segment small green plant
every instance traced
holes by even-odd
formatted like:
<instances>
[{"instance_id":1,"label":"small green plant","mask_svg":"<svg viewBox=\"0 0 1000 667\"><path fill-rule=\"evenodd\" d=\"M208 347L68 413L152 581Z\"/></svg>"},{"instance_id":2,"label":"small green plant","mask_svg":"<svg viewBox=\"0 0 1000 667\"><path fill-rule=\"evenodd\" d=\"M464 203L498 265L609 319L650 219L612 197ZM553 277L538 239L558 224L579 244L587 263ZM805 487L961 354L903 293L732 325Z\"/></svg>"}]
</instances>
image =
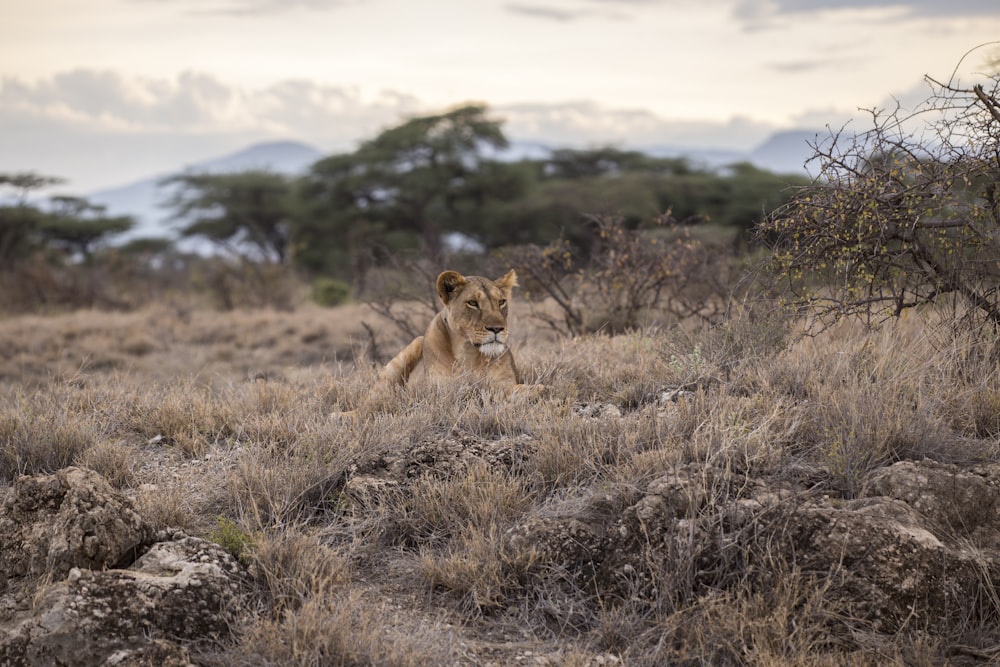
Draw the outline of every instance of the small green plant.
<instances>
[{"instance_id":1,"label":"small green plant","mask_svg":"<svg viewBox=\"0 0 1000 667\"><path fill-rule=\"evenodd\" d=\"M343 281L327 277L321 277L314 280L312 286L312 295L313 301L319 305L326 307L332 307L346 303L350 295L351 290L350 285Z\"/></svg>"},{"instance_id":2,"label":"small green plant","mask_svg":"<svg viewBox=\"0 0 1000 667\"><path fill-rule=\"evenodd\" d=\"M696 374L704 367L705 361L702 356L702 347L701 343L696 343L692 351L684 355L671 354L669 364L670 368L680 375L686 374L689 370Z\"/></svg>"},{"instance_id":3,"label":"small green plant","mask_svg":"<svg viewBox=\"0 0 1000 667\"><path fill-rule=\"evenodd\" d=\"M241 562L247 564L250 558L249 550L255 543L254 537L242 529L235 521L223 516L218 516L216 527L209 535L210 540L220 545Z\"/></svg>"}]
</instances>

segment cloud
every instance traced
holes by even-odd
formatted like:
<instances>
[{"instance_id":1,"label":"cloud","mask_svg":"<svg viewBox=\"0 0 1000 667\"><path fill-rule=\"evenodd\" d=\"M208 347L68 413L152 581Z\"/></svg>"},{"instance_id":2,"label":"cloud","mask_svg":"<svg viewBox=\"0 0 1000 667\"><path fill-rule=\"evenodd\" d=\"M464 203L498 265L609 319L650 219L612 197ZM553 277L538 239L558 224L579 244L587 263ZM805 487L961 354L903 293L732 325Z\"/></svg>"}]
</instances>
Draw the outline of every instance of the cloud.
<instances>
[{"instance_id":1,"label":"cloud","mask_svg":"<svg viewBox=\"0 0 1000 667\"><path fill-rule=\"evenodd\" d=\"M897 12L905 16L922 17L995 16L997 9L996 0L856 0L564 0L558 7L555 0L543 4L508 3L505 7L508 11L536 18L562 22L567 22L594 15L630 19L630 15L617 11L613 12L595 11L591 8L598 6L632 10L645 6L666 6L679 9L687 9L696 4L722 4L731 6L735 17L749 29L770 28L772 20L784 17L799 17L824 11L847 11L870 10Z\"/></svg>"},{"instance_id":2,"label":"cloud","mask_svg":"<svg viewBox=\"0 0 1000 667\"><path fill-rule=\"evenodd\" d=\"M810 74L833 68L838 68L853 67L864 61L859 58L841 58L831 57L829 58L823 58L778 62L767 65L768 69L785 74Z\"/></svg>"},{"instance_id":3,"label":"cloud","mask_svg":"<svg viewBox=\"0 0 1000 667\"><path fill-rule=\"evenodd\" d=\"M779 16L798 15L813 13L826 10L834 11L853 10L901 10L910 16L970 16L995 15L997 7L995 0L950 0L946 2L939 0L738 0L735 7L735 15L744 21L756 22Z\"/></svg>"},{"instance_id":4,"label":"cloud","mask_svg":"<svg viewBox=\"0 0 1000 667\"><path fill-rule=\"evenodd\" d=\"M594 9L593 5L609 6L627 5L632 6L657 2L659 0L589 0L583 3L571 1L566 7L558 7L551 4L538 4L508 3L504 5L504 9L509 12L527 17L562 23L567 23L587 18L597 18L617 21L631 19L630 15L616 10L600 9Z\"/></svg>"},{"instance_id":5,"label":"cloud","mask_svg":"<svg viewBox=\"0 0 1000 667\"><path fill-rule=\"evenodd\" d=\"M248 89L228 85L210 75L190 71L170 79L127 77L112 71L78 69L33 82L9 76L0 80L0 171L33 169L69 178L74 187L93 188L122 182L240 148L251 142L278 139L299 139L325 150L348 150L368 136L424 109L414 96L392 90L366 97L356 88L331 86L305 81L288 80L262 88Z\"/></svg>"},{"instance_id":6,"label":"cloud","mask_svg":"<svg viewBox=\"0 0 1000 667\"><path fill-rule=\"evenodd\" d=\"M336 9L363 1L364 0L131 0L147 4L174 5L182 9L185 13L251 17L256 16L267 16L300 9L318 11Z\"/></svg>"},{"instance_id":7,"label":"cloud","mask_svg":"<svg viewBox=\"0 0 1000 667\"><path fill-rule=\"evenodd\" d=\"M613 144L624 146L664 146L714 148L740 150L752 148L776 128L770 125L741 118L735 118L725 122L665 119L647 110L608 108L592 101L578 101L559 104L529 104L498 106L496 112L506 120L505 130L510 137L556 145L572 145L577 146Z\"/></svg>"},{"instance_id":8,"label":"cloud","mask_svg":"<svg viewBox=\"0 0 1000 667\"><path fill-rule=\"evenodd\" d=\"M301 138L308 141L347 146L401 120L404 116L433 111L410 93L389 90L368 97L355 87L326 85L306 80L289 79L260 89L231 86L210 75L189 71L172 78L126 77L113 71L77 69L31 83L11 76L0 80L0 130L12 117L44 120L106 134L166 133L173 135L197 135L242 133ZM727 145L766 133L767 126L746 121L732 121L727 124L697 121L668 121L644 109L608 108L590 100L551 104L514 104L495 109L507 119L508 134L543 139L552 144L564 141L619 141L627 139L682 141Z\"/></svg>"},{"instance_id":9,"label":"cloud","mask_svg":"<svg viewBox=\"0 0 1000 667\"><path fill-rule=\"evenodd\" d=\"M102 129L126 131L133 129L153 130L168 127L196 128L224 110L233 103L236 93L211 77L191 72L183 73L175 80L139 78L127 79L114 71L77 69L60 73L34 83L27 83L13 77L4 77L0 84L0 114L15 112L93 125Z\"/></svg>"},{"instance_id":10,"label":"cloud","mask_svg":"<svg viewBox=\"0 0 1000 667\"><path fill-rule=\"evenodd\" d=\"M199 134L213 132L258 131L284 135L302 133L336 140L352 136L420 108L416 97L388 90L368 100L356 88L331 86L304 81L288 80L264 88L248 89L230 86L205 73L185 72L172 79L127 77L113 71L77 69L31 83L12 77L0 79L0 122L14 114L73 124L108 133L169 132L175 134Z\"/></svg>"},{"instance_id":11,"label":"cloud","mask_svg":"<svg viewBox=\"0 0 1000 667\"><path fill-rule=\"evenodd\" d=\"M855 131L865 131L871 128L873 110L880 115L898 112L901 117L908 117L910 113L920 108L925 108L935 91L927 81L917 81L902 89L869 104L862 104L850 110L832 107L812 109L798 114L791 120L796 127L813 128L821 128L828 127L835 131L845 128ZM914 118L917 125L924 119L921 115Z\"/></svg>"},{"instance_id":12,"label":"cloud","mask_svg":"<svg viewBox=\"0 0 1000 667\"><path fill-rule=\"evenodd\" d=\"M560 9L549 6L516 4L512 3L508 3L505 7L509 12L526 16L532 18L537 18L560 22L567 22L575 20L585 15L585 12Z\"/></svg>"},{"instance_id":13,"label":"cloud","mask_svg":"<svg viewBox=\"0 0 1000 667\"><path fill-rule=\"evenodd\" d=\"M70 186L87 191L130 181L237 150L253 142L281 139L301 140L325 151L345 151L410 116L437 111L407 92L387 91L367 96L355 87L326 85L306 80L287 80L261 88L233 87L208 74L189 71L173 78L128 77L113 71L78 69L31 82L14 77L0 79L0 171L34 170L70 179ZM504 131L512 140L535 141L550 146L694 147L745 150L761 142L775 127L741 118L720 123L697 120L669 120L643 109L613 108L587 100L552 104L516 104L494 107L494 113L505 120Z\"/></svg>"}]
</instances>

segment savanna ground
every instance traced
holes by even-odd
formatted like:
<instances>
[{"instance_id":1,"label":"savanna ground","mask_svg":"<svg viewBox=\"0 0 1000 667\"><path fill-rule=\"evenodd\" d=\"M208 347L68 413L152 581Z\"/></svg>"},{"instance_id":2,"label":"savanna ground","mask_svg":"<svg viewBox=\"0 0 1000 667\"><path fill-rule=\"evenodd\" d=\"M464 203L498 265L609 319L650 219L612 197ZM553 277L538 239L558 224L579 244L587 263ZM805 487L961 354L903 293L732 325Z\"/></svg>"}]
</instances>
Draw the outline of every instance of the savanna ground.
<instances>
[{"instance_id":1,"label":"savanna ground","mask_svg":"<svg viewBox=\"0 0 1000 667\"><path fill-rule=\"evenodd\" d=\"M519 302L513 317L513 344L526 379L550 387L544 399L504 402L461 382L456 388L401 393L389 411L344 420L330 414L354 406L375 377L366 322L377 332L380 354L392 353L404 340L363 305L226 312L161 304L124 314L90 311L0 319L0 485L17 476L75 465L94 468L131 497L158 528L173 527L220 542L247 564L259 601L229 644L198 648L197 660L211 665L432 664L605 664L898 665L947 663L953 644L1000 642L995 610L979 611L941 635L910 628L882 635L854 623L794 568L768 586L747 584L673 595L669 580L692 563L663 563L657 604L633 605L585 588L567 591L561 572L526 573L532 556L513 553L504 535L527 517L542 517L611 487L642 487L662 473L694 460L769 476L808 467L820 491L838 499L855 497L872 471L897 460L929 458L946 462L996 461L1000 446L1000 371L993 337L956 335L939 314L913 315L872 333L848 321L815 336L796 336L797 323L781 315L736 315L717 327L649 329L615 336L559 337L551 333ZM343 478L360 465L413 444L450 438L515 443L509 466L470 465L459 473L422 476L372 502L352 502L343 495Z\"/></svg>"}]
</instances>

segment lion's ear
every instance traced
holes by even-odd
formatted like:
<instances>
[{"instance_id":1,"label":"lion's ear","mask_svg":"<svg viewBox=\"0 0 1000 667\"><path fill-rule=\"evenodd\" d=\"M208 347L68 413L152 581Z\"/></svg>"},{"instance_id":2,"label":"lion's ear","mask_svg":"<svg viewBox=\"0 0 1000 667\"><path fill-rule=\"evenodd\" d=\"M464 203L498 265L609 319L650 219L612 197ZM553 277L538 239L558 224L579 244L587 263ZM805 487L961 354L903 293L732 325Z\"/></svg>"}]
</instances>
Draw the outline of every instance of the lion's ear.
<instances>
[{"instance_id":1,"label":"lion's ear","mask_svg":"<svg viewBox=\"0 0 1000 667\"><path fill-rule=\"evenodd\" d=\"M517 276L514 269L510 269L504 276L495 281L496 285L509 296L513 287L518 286Z\"/></svg>"},{"instance_id":2,"label":"lion's ear","mask_svg":"<svg viewBox=\"0 0 1000 667\"><path fill-rule=\"evenodd\" d=\"M444 304L448 304L456 292L462 288L466 283L466 279L460 274L454 271L445 271L440 274L437 279L436 284L437 291L440 298Z\"/></svg>"}]
</instances>

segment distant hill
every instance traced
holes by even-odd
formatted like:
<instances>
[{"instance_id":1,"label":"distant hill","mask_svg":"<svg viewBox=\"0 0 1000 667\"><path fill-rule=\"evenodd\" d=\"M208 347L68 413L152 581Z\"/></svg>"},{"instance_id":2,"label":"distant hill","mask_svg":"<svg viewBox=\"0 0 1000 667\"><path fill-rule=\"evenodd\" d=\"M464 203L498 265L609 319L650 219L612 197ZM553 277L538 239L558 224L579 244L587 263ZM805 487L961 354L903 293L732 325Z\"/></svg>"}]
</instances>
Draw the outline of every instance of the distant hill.
<instances>
[{"instance_id":1,"label":"distant hill","mask_svg":"<svg viewBox=\"0 0 1000 667\"><path fill-rule=\"evenodd\" d=\"M105 206L110 215L132 215L137 221L136 227L117 238L117 242L126 242L135 238L152 237L177 237L170 224L170 213L162 205L171 193L159 184L161 180L177 173L189 172L202 173L227 173L259 169L288 174L302 173L325 154L313 147L299 142L282 141L256 144L242 150L214 159L179 168L176 172L151 177L118 187L100 190L86 195L90 201Z\"/></svg>"},{"instance_id":2,"label":"distant hill","mask_svg":"<svg viewBox=\"0 0 1000 667\"><path fill-rule=\"evenodd\" d=\"M805 163L813 154L813 149L809 146L827 135L826 131L810 130L792 130L775 133L749 153L748 160L756 166L778 173L789 173L802 174L805 170Z\"/></svg>"},{"instance_id":3,"label":"distant hill","mask_svg":"<svg viewBox=\"0 0 1000 667\"><path fill-rule=\"evenodd\" d=\"M730 164L747 160L747 155L742 152L731 150L683 147L664 145L652 145L639 148L639 150L655 157L664 158L684 158L693 166L702 168L715 169Z\"/></svg>"},{"instance_id":4,"label":"distant hill","mask_svg":"<svg viewBox=\"0 0 1000 667\"><path fill-rule=\"evenodd\" d=\"M722 149L711 149L660 145L644 146L639 149L656 157L685 158L695 165L713 169L741 162L748 162L760 168L782 174L806 175L804 163L814 154L809 144L815 141L817 134L824 134L815 130L791 130L776 133L748 152Z\"/></svg>"}]
</instances>

